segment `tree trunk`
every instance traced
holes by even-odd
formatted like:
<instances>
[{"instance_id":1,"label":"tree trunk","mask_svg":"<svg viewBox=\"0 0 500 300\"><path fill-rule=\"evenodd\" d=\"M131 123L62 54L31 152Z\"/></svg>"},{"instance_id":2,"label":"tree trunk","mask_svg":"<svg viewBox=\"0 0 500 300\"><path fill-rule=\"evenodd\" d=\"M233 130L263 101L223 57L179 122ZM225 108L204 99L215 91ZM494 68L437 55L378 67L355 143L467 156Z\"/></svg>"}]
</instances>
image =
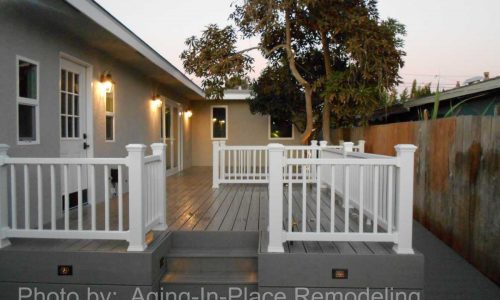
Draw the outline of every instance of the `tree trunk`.
<instances>
[{"instance_id":1,"label":"tree trunk","mask_svg":"<svg viewBox=\"0 0 500 300\"><path fill-rule=\"evenodd\" d=\"M331 143L330 129L331 123L331 102L334 98L330 96L326 96L324 99L324 103L322 115L322 128L323 140ZM333 70L331 57L328 43L328 39L326 31L320 28L320 32L322 44L322 49L323 53L326 76L328 78L333 74Z\"/></svg>"},{"instance_id":2,"label":"tree trunk","mask_svg":"<svg viewBox=\"0 0 500 300\"><path fill-rule=\"evenodd\" d=\"M306 116L306 127L304 132L302 133L301 138L301 143L304 144L308 144L308 141L312 133L313 129L313 119L312 100L313 92L312 88L308 87L309 88L305 88L305 94Z\"/></svg>"}]
</instances>

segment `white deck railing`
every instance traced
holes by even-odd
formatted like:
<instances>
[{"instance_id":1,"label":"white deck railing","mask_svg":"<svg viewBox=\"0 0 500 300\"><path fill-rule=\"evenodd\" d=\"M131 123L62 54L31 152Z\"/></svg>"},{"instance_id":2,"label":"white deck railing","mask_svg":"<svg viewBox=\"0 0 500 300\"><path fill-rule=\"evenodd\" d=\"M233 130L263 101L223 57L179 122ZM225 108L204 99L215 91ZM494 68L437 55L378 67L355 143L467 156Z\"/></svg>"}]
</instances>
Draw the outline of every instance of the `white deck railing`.
<instances>
[{"instance_id":1,"label":"white deck railing","mask_svg":"<svg viewBox=\"0 0 500 300\"><path fill-rule=\"evenodd\" d=\"M213 187L218 188L220 183L233 183L256 184L269 182L269 171L268 146L227 146L224 141L213 141ZM343 143L343 145L335 146L328 145L322 140L318 145L318 141L312 141L310 145L303 145L285 146L284 157L292 159L319 158L324 150L335 150L351 152L364 152L364 141L362 140L356 145L350 142ZM289 172L287 168L284 173L285 178L291 177L295 181L300 180L304 175L310 181L315 178L314 169L308 167L304 174L299 166L294 167Z\"/></svg>"},{"instance_id":2,"label":"white deck railing","mask_svg":"<svg viewBox=\"0 0 500 300\"><path fill-rule=\"evenodd\" d=\"M349 153L337 151L323 151L320 158L284 158L285 147L278 144L268 145L269 152L269 252L283 252L283 241L346 241L391 242L395 243L395 252L402 254L413 254L412 243L413 184L414 154L416 147L412 145L399 145L395 146L397 157ZM308 187L309 180L305 175L297 182L284 177L284 170L295 168L299 168L304 172L309 168L316 174L312 188ZM301 210L293 207L293 189L297 184L301 189ZM301 221L301 227L294 231L293 222L297 219ZM287 184L287 201L284 202L283 184ZM322 189L329 194L329 202L324 200ZM337 208L337 194L342 198L341 207ZM358 215L353 217L350 208L356 208ZM313 215L314 225L308 228L308 222ZM315 211L307 214L308 206L313 206ZM286 203L287 209L284 219L283 208ZM370 220L371 226L364 226L366 220Z\"/></svg>"},{"instance_id":3,"label":"white deck railing","mask_svg":"<svg viewBox=\"0 0 500 300\"><path fill-rule=\"evenodd\" d=\"M127 145L128 156L124 158L25 158L11 157L7 155L8 145L0 145L0 248L10 245L8 238L46 238L127 240L129 244L128 251L143 251L146 247L146 233L153 229L166 229L165 144L152 144L152 156L145 156L146 145ZM116 197L110 200L110 171L113 168L117 170ZM124 176L128 171L128 209L126 213L124 202L125 184ZM77 203L75 209L70 209L70 192L76 188ZM85 187L87 187L88 207L84 207L83 198ZM64 198L63 205L59 202Z\"/></svg>"}]
</instances>

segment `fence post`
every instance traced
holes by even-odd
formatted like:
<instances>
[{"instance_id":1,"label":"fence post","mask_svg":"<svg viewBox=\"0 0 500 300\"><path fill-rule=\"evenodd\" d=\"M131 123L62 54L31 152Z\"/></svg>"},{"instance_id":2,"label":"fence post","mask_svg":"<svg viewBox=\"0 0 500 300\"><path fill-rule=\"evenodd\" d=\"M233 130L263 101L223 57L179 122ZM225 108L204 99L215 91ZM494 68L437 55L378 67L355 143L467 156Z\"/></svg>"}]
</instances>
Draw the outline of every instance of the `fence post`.
<instances>
[{"instance_id":1,"label":"fence post","mask_svg":"<svg viewBox=\"0 0 500 300\"><path fill-rule=\"evenodd\" d=\"M10 244L9 240L5 237L5 232L8 228L8 214L9 216L8 209L8 169L5 161L8 157L7 153L9 146L4 144L0 144L0 249L9 246Z\"/></svg>"},{"instance_id":2,"label":"fence post","mask_svg":"<svg viewBox=\"0 0 500 300\"><path fill-rule=\"evenodd\" d=\"M314 158L312 159L318 158L319 154L318 147L318 141L316 140L311 140L310 144L311 148L311 157L309 158ZM316 168L315 168L311 166L311 179L314 180L316 179Z\"/></svg>"},{"instance_id":3,"label":"fence post","mask_svg":"<svg viewBox=\"0 0 500 300\"><path fill-rule=\"evenodd\" d=\"M346 153L353 152L353 148L354 144L351 142L344 142L343 145L343 150L344 156L348 154Z\"/></svg>"},{"instance_id":4,"label":"fence post","mask_svg":"<svg viewBox=\"0 0 500 300\"><path fill-rule=\"evenodd\" d=\"M283 169L284 153L285 147L280 144L268 144L269 160L269 239L268 252L284 252L283 243Z\"/></svg>"},{"instance_id":5,"label":"fence post","mask_svg":"<svg viewBox=\"0 0 500 300\"><path fill-rule=\"evenodd\" d=\"M365 151L365 140L359 140L358 143L359 151L360 153L364 153Z\"/></svg>"},{"instance_id":6,"label":"fence post","mask_svg":"<svg viewBox=\"0 0 500 300\"><path fill-rule=\"evenodd\" d=\"M125 146L128 152L129 184L129 244L128 251L144 251L147 247L145 240L145 227L144 204L145 197L144 188L144 180L145 176L144 167L144 159L146 146L141 144L133 144Z\"/></svg>"},{"instance_id":7,"label":"fence post","mask_svg":"<svg viewBox=\"0 0 500 300\"><path fill-rule=\"evenodd\" d=\"M417 147L409 144L401 144L395 146L395 148L399 162L399 170L398 175L399 179L397 187L397 196L398 202L396 207L397 211L397 241L394 247L394 251L399 254L413 254L412 241L413 210L414 156Z\"/></svg>"},{"instance_id":8,"label":"fence post","mask_svg":"<svg viewBox=\"0 0 500 300\"><path fill-rule=\"evenodd\" d=\"M153 155L160 156L161 160L161 164L159 172L159 178L157 178L158 182L158 191L159 199L158 208L160 211L159 217L161 222L153 229L158 230L162 230L162 231L167 229L166 211L167 205L166 182L166 151L167 145L163 143L155 143L151 145Z\"/></svg>"},{"instance_id":9,"label":"fence post","mask_svg":"<svg viewBox=\"0 0 500 300\"><path fill-rule=\"evenodd\" d=\"M219 153L220 149L220 145L219 141L213 141L213 153L212 151L213 157L213 183L212 188L216 188L215 189L219 188L220 181L219 172L219 163L220 155Z\"/></svg>"}]
</instances>

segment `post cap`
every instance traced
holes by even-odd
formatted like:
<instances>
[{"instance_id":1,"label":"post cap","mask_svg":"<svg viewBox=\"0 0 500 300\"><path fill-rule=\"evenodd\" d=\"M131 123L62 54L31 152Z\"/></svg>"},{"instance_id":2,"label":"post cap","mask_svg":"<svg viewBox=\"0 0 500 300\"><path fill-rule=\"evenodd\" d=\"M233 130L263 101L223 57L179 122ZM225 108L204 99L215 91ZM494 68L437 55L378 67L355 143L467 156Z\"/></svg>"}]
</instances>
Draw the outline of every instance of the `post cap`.
<instances>
[{"instance_id":1,"label":"post cap","mask_svg":"<svg viewBox=\"0 0 500 300\"><path fill-rule=\"evenodd\" d=\"M157 149L159 150L164 149L168 146L166 144L162 143L155 143L151 144L151 148L154 150Z\"/></svg>"},{"instance_id":2,"label":"post cap","mask_svg":"<svg viewBox=\"0 0 500 300\"><path fill-rule=\"evenodd\" d=\"M318 142L317 140L311 140L310 144L312 145L310 146L315 146L319 143Z\"/></svg>"},{"instance_id":3,"label":"post cap","mask_svg":"<svg viewBox=\"0 0 500 300\"><path fill-rule=\"evenodd\" d=\"M130 152L138 152L145 151L146 147L146 145L142 144L130 144L126 146L127 151Z\"/></svg>"},{"instance_id":4,"label":"post cap","mask_svg":"<svg viewBox=\"0 0 500 300\"><path fill-rule=\"evenodd\" d=\"M415 152L418 147L414 145L410 144L399 144L395 146L395 150L398 152Z\"/></svg>"},{"instance_id":5,"label":"post cap","mask_svg":"<svg viewBox=\"0 0 500 300\"><path fill-rule=\"evenodd\" d=\"M327 146L328 142L323 140L319 142L320 146L323 147Z\"/></svg>"},{"instance_id":6,"label":"post cap","mask_svg":"<svg viewBox=\"0 0 500 300\"><path fill-rule=\"evenodd\" d=\"M366 141L362 139L358 141L358 144L365 144Z\"/></svg>"},{"instance_id":7,"label":"post cap","mask_svg":"<svg viewBox=\"0 0 500 300\"><path fill-rule=\"evenodd\" d=\"M343 142L343 145L348 146L352 146L355 144L352 142Z\"/></svg>"}]
</instances>

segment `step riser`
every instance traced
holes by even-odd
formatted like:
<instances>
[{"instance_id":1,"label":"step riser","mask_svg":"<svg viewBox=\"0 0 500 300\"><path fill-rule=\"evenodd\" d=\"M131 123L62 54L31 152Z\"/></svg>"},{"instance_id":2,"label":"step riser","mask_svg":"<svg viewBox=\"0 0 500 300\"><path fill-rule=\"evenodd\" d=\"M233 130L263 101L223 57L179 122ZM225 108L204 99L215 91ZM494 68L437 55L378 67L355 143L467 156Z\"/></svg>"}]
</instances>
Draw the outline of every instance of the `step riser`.
<instances>
[{"instance_id":1,"label":"step riser","mask_svg":"<svg viewBox=\"0 0 500 300\"><path fill-rule=\"evenodd\" d=\"M258 291L258 287L256 284L242 285L205 285L183 284L162 284L160 287L160 292L164 295L167 293L174 293L176 297L171 294L167 299L188 299L185 295L189 294L189 299L196 297L199 299L224 299L228 299L230 295L230 289L232 289L232 299L249 299L244 296ZM239 293L243 293L242 297L238 298L233 296L240 294ZM202 292L205 297L202 298ZM211 295L210 293L216 293Z\"/></svg>"},{"instance_id":2,"label":"step riser","mask_svg":"<svg viewBox=\"0 0 500 300\"><path fill-rule=\"evenodd\" d=\"M258 262L256 258L169 258L167 261L167 268L168 272L196 273L215 272L257 272L258 266Z\"/></svg>"},{"instance_id":3,"label":"step riser","mask_svg":"<svg viewBox=\"0 0 500 300\"><path fill-rule=\"evenodd\" d=\"M193 231L189 232L177 231L172 233L172 247L177 248L187 248L210 249L221 249L244 248L257 250L258 240L258 232L212 232L208 231L200 232Z\"/></svg>"}]
</instances>

